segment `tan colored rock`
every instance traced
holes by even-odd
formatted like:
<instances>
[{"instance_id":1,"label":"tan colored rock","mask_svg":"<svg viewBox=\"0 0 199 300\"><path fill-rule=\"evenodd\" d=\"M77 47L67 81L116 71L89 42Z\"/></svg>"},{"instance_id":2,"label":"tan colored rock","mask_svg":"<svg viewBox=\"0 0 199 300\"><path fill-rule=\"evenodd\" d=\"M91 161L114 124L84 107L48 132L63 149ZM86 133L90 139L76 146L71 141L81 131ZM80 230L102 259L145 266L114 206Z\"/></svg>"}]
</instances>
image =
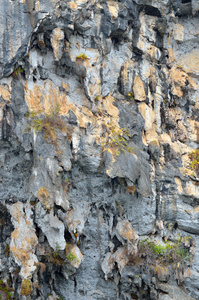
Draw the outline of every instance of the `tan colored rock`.
<instances>
[{"instance_id":1,"label":"tan colored rock","mask_svg":"<svg viewBox=\"0 0 199 300\"><path fill-rule=\"evenodd\" d=\"M186 183L185 190L185 194L190 197L192 197L196 199L199 199L199 186L197 186L193 183L196 183L192 181L187 181Z\"/></svg>"},{"instance_id":2,"label":"tan colored rock","mask_svg":"<svg viewBox=\"0 0 199 300\"><path fill-rule=\"evenodd\" d=\"M75 9L77 8L77 4L74 2L72 1L68 3L69 7L74 10Z\"/></svg>"},{"instance_id":3,"label":"tan colored rock","mask_svg":"<svg viewBox=\"0 0 199 300\"><path fill-rule=\"evenodd\" d=\"M12 222L15 228L11 235L11 242L10 249L13 256L15 260L21 267L20 275L25 278L32 275L36 268L36 263L39 261L34 253L35 247L38 243L38 239L35 233L35 230L31 216L32 212L29 204L22 205L24 204L19 202L14 204L9 207L10 213L12 217ZM25 213L24 211L25 208Z\"/></svg>"},{"instance_id":4,"label":"tan colored rock","mask_svg":"<svg viewBox=\"0 0 199 300\"><path fill-rule=\"evenodd\" d=\"M174 64L175 58L174 50L172 48L168 48L168 59L167 60L169 65L171 65L173 62Z\"/></svg>"},{"instance_id":5,"label":"tan colored rock","mask_svg":"<svg viewBox=\"0 0 199 300\"><path fill-rule=\"evenodd\" d=\"M170 273L167 267L165 267L158 265L155 270L157 275L157 277L160 281L164 282L168 281L169 277L170 277Z\"/></svg>"},{"instance_id":6,"label":"tan colored rock","mask_svg":"<svg viewBox=\"0 0 199 300\"><path fill-rule=\"evenodd\" d=\"M0 85L0 97L2 97L4 101L6 101L10 102L11 100L11 93L8 85Z\"/></svg>"},{"instance_id":7,"label":"tan colored rock","mask_svg":"<svg viewBox=\"0 0 199 300\"><path fill-rule=\"evenodd\" d=\"M136 244L138 241L139 237L135 232L135 231L131 225L129 221L125 220L119 220L117 224L116 229L121 237L125 240L126 240L130 243L132 243Z\"/></svg>"},{"instance_id":8,"label":"tan colored rock","mask_svg":"<svg viewBox=\"0 0 199 300\"><path fill-rule=\"evenodd\" d=\"M121 272L124 267L128 264L129 260L130 253L129 252L127 248L128 247L119 247L115 253L114 254L114 259L116 263L117 261L118 268L120 272Z\"/></svg>"},{"instance_id":9,"label":"tan colored rock","mask_svg":"<svg viewBox=\"0 0 199 300\"><path fill-rule=\"evenodd\" d=\"M29 108L29 110L39 112L37 111L42 111L46 113L49 113L52 108L53 107L54 107L58 104L60 107L60 114L67 114L68 110L70 110L66 106L66 102L67 100L66 95L64 92L60 92L59 88L49 80L45 80L43 85L35 84L30 83L32 82L26 82L25 85L25 99Z\"/></svg>"},{"instance_id":10,"label":"tan colored rock","mask_svg":"<svg viewBox=\"0 0 199 300\"><path fill-rule=\"evenodd\" d=\"M179 56L181 57L177 60L177 64L179 65L182 65L184 70L188 73L193 74L199 74L199 50L197 49L198 50L193 50L193 51L186 54Z\"/></svg>"},{"instance_id":11,"label":"tan colored rock","mask_svg":"<svg viewBox=\"0 0 199 300\"><path fill-rule=\"evenodd\" d=\"M177 189L179 194L183 194L183 191L182 182L179 177L175 177L175 181L177 186Z\"/></svg>"},{"instance_id":12,"label":"tan colored rock","mask_svg":"<svg viewBox=\"0 0 199 300\"><path fill-rule=\"evenodd\" d=\"M107 111L110 116L114 118L115 122L119 122L119 112L118 108L114 105L114 101L115 101L114 97L110 96L108 96L103 99L103 106L106 111Z\"/></svg>"},{"instance_id":13,"label":"tan colored rock","mask_svg":"<svg viewBox=\"0 0 199 300\"><path fill-rule=\"evenodd\" d=\"M69 93L70 89L69 85L63 82L62 83L62 87L66 93Z\"/></svg>"},{"instance_id":14,"label":"tan colored rock","mask_svg":"<svg viewBox=\"0 0 199 300\"><path fill-rule=\"evenodd\" d=\"M189 76L188 79L189 84L191 89L195 90L196 92L197 90L197 84L192 77Z\"/></svg>"},{"instance_id":15,"label":"tan colored rock","mask_svg":"<svg viewBox=\"0 0 199 300\"><path fill-rule=\"evenodd\" d=\"M107 3L109 10L110 13L112 17L112 19L116 19L118 16L118 9L119 11L118 3L117 3L114 1L108 1L105 3Z\"/></svg>"},{"instance_id":16,"label":"tan colored rock","mask_svg":"<svg viewBox=\"0 0 199 300\"><path fill-rule=\"evenodd\" d=\"M134 96L135 100L142 101L146 100L146 96L145 92L144 85L140 77L139 76L135 76L133 88Z\"/></svg>"},{"instance_id":17,"label":"tan colored rock","mask_svg":"<svg viewBox=\"0 0 199 300\"><path fill-rule=\"evenodd\" d=\"M180 24L174 24L173 33L174 39L177 41L182 42L184 39L184 26Z\"/></svg>"},{"instance_id":18,"label":"tan colored rock","mask_svg":"<svg viewBox=\"0 0 199 300\"><path fill-rule=\"evenodd\" d=\"M68 228L68 229L71 234L72 235L77 238L77 240L79 239L79 235L83 232L84 226L90 211L90 206L87 202L81 201L83 202L78 202L78 204L76 205L74 204L72 209L67 213L65 218Z\"/></svg>"},{"instance_id":19,"label":"tan colored rock","mask_svg":"<svg viewBox=\"0 0 199 300\"><path fill-rule=\"evenodd\" d=\"M139 111L144 119L145 121L145 134L143 137L143 142L148 145L149 142L153 140L156 140L157 136L157 133L155 129L155 124L156 118L154 110L145 103L140 103L138 106Z\"/></svg>"},{"instance_id":20,"label":"tan colored rock","mask_svg":"<svg viewBox=\"0 0 199 300\"><path fill-rule=\"evenodd\" d=\"M180 99L183 95L183 88L185 87L188 76L180 67L176 67L178 68L173 67L170 71L170 77L169 79L172 85L171 91L173 95L175 95L179 97Z\"/></svg>"},{"instance_id":21,"label":"tan colored rock","mask_svg":"<svg viewBox=\"0 0 199 300\"><path fill-rule=\"evenodd\" d=\"M51 43L53 48L53 52L56 60L59 60L62 54L61 47L62 46L61 41L65 40L64 39L64 33L61 29L57 28L55 28L54 30L53 28L51 39Z\"/></svg>"}]
</instances>

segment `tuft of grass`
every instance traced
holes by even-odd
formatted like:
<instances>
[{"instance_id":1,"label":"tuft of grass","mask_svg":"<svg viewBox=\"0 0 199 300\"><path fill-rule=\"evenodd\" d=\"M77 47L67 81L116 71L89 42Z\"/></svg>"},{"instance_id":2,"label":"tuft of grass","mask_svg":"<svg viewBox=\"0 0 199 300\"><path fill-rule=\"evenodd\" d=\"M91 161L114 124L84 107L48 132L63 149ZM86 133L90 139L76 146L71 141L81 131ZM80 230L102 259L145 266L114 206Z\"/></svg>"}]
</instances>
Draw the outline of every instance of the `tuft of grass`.
<instances>
[{"instance_id":1,"label":"tuft of grass","mask_svg":"<svg viewBox=\"0 0 199 300\"><path fill-rule=\"evenodd\" d=\"M26 296L30 295L32 292L32 285L29 279L25 279L22 281L21 288L21 295Z\"/></svg>"},{"instance_id":2,"label":"tuft of grass","mask_svg":"<svg viewBox=\"0 0 199 300\"><path fill-rule=\"evenodd\" d=\"M80 54L76 56L76 61L79 60L83 61L88 60L88 58L86 54Z\"/></svg>"},{"instance_id":3,"label":"tuft of grass","mask_svg":"<svg viewBox=\"0 0 199 300\"><path fill-rule=\"evenodd\" d=\"M57 131L65 132L67 136L68 140L71 140L72 127L66 124L65 120L61 117L60 112L61 106L57 103L50 109L49 113L46 113L41 110L28 112L25 116L29 119L29 123L27 127L26 132L30 131L32 127L35 131L44 133L44 137L47 142L54 144L57 150L57 154L60 156L62 154L60 150L59 149L59 145L57 137Z\"/></svg>"},{"instance_id":4,"label":"tuft of grass","mask_svg":"<svg viewBox=\"0 0 199 300\"><path fill-rule=\"evenodd\" d=\"M188 249L185 245L185 243L186 237L181 239L181 237L172 243L170 242L163 242L160 244L153 242L148 239L143 240L138 243L138 252L140 257L142 257L149 258L151 261L156 262L159 264L166 265L173 265L175 266L180 263L190 260L191 256Z\"/></svg>"},{"instance_id":5,"label":"tuft of grass","mask_svg":"<svg viewBox=\"0 0 199 300\"><path fill-rule=\"evenodd\" d=\"M25 72L23 68L22 67L18 67L16 68L15 68L12 74L13 77L15 78L19 78L21 74L24 74Z\"/></svg>"}]
</instances>

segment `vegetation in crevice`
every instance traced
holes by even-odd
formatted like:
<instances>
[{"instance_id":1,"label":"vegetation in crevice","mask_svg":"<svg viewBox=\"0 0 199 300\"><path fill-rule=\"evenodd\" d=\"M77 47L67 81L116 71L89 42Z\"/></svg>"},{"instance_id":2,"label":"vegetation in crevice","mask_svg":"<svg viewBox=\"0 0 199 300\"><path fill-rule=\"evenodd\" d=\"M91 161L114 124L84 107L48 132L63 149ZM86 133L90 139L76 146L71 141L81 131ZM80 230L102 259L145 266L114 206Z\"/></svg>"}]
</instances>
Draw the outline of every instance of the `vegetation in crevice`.
<instances>
[{"instance_id":1,"label":"vegetation in crevice","mask_svg":"<svg viewBox=\"0 0 199 300\"><path fill-rule=\"evenodd\" d=\"M25 279L22 281L21 288L21 295L26 296L30 295L31 294L33 290L32 288L32 284L30 280L29 279Z\"/></svg>"},{"instance_id":2,"label":"vegetation in crevice","mask_svg":"<svg viewBox=\"0 0 199 300\"><path fill-rule=\"evenodd\" d=\"M0 279L0 291L3 291L6 295L6 299L9 300L13 300L14 298L14 289L10 287L6 284L4 283L3 279Z\"/></svg>"},{"instance_id":3,"label":"vegetation in crevice","mask_svg":"<svg viewBox=\"0 0 199 300\"><path fill-rule=\"evenodd\" d=\"M185 246L187 241L193 238L189 237L180 237L173 241L174 242L169 241L160 243L158 243L154 241L150 241L148 238L143 240L138 243L138 254L134 257L132 258L132 262L137 263L138 263L143 260L145 260L147 264L154 265L163 265L165 266L170 265L174 267L174 268L178 265L184 263L189 262L192 256L192 255L189 250L189 247Z\"/></svg>"},{"instance_id":4,"label":"vegetation in crevice","mask_svg":"<svg viewBox=\"0 0 199 300\"><path fill-rule=\"evenodd\" d=\"M15 68L12 74L12 75L14 78L18 78L21 76L19 75L24 75L25 73L24 69L20 66L16 68Z\"/></svg>"},{"instance_id":5,"label":"vegetation in crevice","mask_svg":"<svg viewBox=\"0 0 199 300\"><path fill-rule=\"evenodd\" d=\"M76 56L76 60L79 60L84 61L88 59L87 55L85 54L81 54L80 52L80 54Z\"/></svg>"},{"instance_id":6,"label":"vegetation in crevice","mask_svg":"<svg viewBox=\"0 0 199 300\"><path fill-rule=\"evenodd\" d=\"M197 149L189 153L189 157L190 161L189 167L194 171L195 171L198 176L199 174L199 149Z\"/></svg>"},{"instance_id":7,"label":"vegetation in crevice","mask_svg":"<svg viewBox=\"0 0 199 300\"><path fill-rule=\"evenodd\" d=\"M67 254L66 257L69 262L70 262L74 261L79 263L79 259L72 253L71 252Z\"/></svg>"},{"instance_id":8,"label":"vegetation in crevice","mask_svg":"<svg viewBox=\"0 0 199 300\"><path fill-rule=\"evenodd\" d=\"M133 153L133 147L129 146L129 142L131 137L130 132L128 128L115 128L117 127L113 125L107 127L108 135L108 141L104 143L105 149L114 148L116 149L116 154L118 157L121 153L122 152L126 151L130 153Z\"/></svg>"},{"instance_id":9,"label":"vegetation in crevice","mask_svg":"<svg viewBox=\"0 0 199 300\"><path fill-rule=\"evenodd\" d=\"M33 111L29 111L25 116L29 119L29 123L27 127L26 132L30 131L32 127L36 132L43 132L45 140L49 143L51 143L55 145L57 152L58 156L62 155L62 153L59 148L59 144L57 136L57 131L65 132L69 141L71 140L72 128L69 124L66 124L66 122L62 117L60 113L60 109L62 108L60 106L57 102L55 105L51 107L49 113L47 113L41 110Z\"/></svg>"}]
</instances>

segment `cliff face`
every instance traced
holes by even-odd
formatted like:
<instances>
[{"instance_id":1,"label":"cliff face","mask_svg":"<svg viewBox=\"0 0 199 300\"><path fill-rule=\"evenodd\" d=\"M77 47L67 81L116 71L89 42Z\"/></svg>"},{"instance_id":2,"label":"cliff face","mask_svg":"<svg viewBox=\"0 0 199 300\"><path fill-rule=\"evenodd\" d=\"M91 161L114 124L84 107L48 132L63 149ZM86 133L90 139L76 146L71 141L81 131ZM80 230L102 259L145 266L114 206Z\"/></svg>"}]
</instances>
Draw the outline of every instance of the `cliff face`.
<instances>
[{"instance_id":1,"label":"cliff face","mask_svg":"<svg viewBox=\"0 0 199 300\"><path fill-rule=\"evenodd\" d=\"M198 175L199 109L198 79L199 75L199 52L198 48L199 4L197 0L125 0L121 1L83 0L66 1L48 0L26 0L15 1L1 0L0 17L0 123L0 230L1 253L0 260L0 299L68 299L72 300L105 299L109 300L152 299L166 300L173 299L199 299L199 251L199 179Z\"/></svg>"}]
</instances>

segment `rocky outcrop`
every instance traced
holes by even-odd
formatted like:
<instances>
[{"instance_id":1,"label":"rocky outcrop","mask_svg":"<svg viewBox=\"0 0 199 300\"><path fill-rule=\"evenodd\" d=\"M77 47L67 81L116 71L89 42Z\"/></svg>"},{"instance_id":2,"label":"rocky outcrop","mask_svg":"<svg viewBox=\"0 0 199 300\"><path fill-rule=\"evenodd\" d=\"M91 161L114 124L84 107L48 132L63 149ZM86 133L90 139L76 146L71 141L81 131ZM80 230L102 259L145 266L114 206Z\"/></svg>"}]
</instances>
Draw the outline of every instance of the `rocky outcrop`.
<instances>
[{"instance_id":1,"label":"rocky outcrop","mask_svg":"<svg viewBox=\"0 0 199 300\"><path fill-rule=\"evenodd\" d=\"M198 116L199 102L198 79L199 75L198 26L199 5L197 1L163 0L106 1L86 0L63 1L51 0L1 1L0 52L0 203L1 254L0 261L0 296L9 299L110 299L155 299L159 300L178 299L199 299L198 261L199 227L198 219L199 179L198 175L199 163L197 156L199 124Z\"/></svg>"}]
</instances>

